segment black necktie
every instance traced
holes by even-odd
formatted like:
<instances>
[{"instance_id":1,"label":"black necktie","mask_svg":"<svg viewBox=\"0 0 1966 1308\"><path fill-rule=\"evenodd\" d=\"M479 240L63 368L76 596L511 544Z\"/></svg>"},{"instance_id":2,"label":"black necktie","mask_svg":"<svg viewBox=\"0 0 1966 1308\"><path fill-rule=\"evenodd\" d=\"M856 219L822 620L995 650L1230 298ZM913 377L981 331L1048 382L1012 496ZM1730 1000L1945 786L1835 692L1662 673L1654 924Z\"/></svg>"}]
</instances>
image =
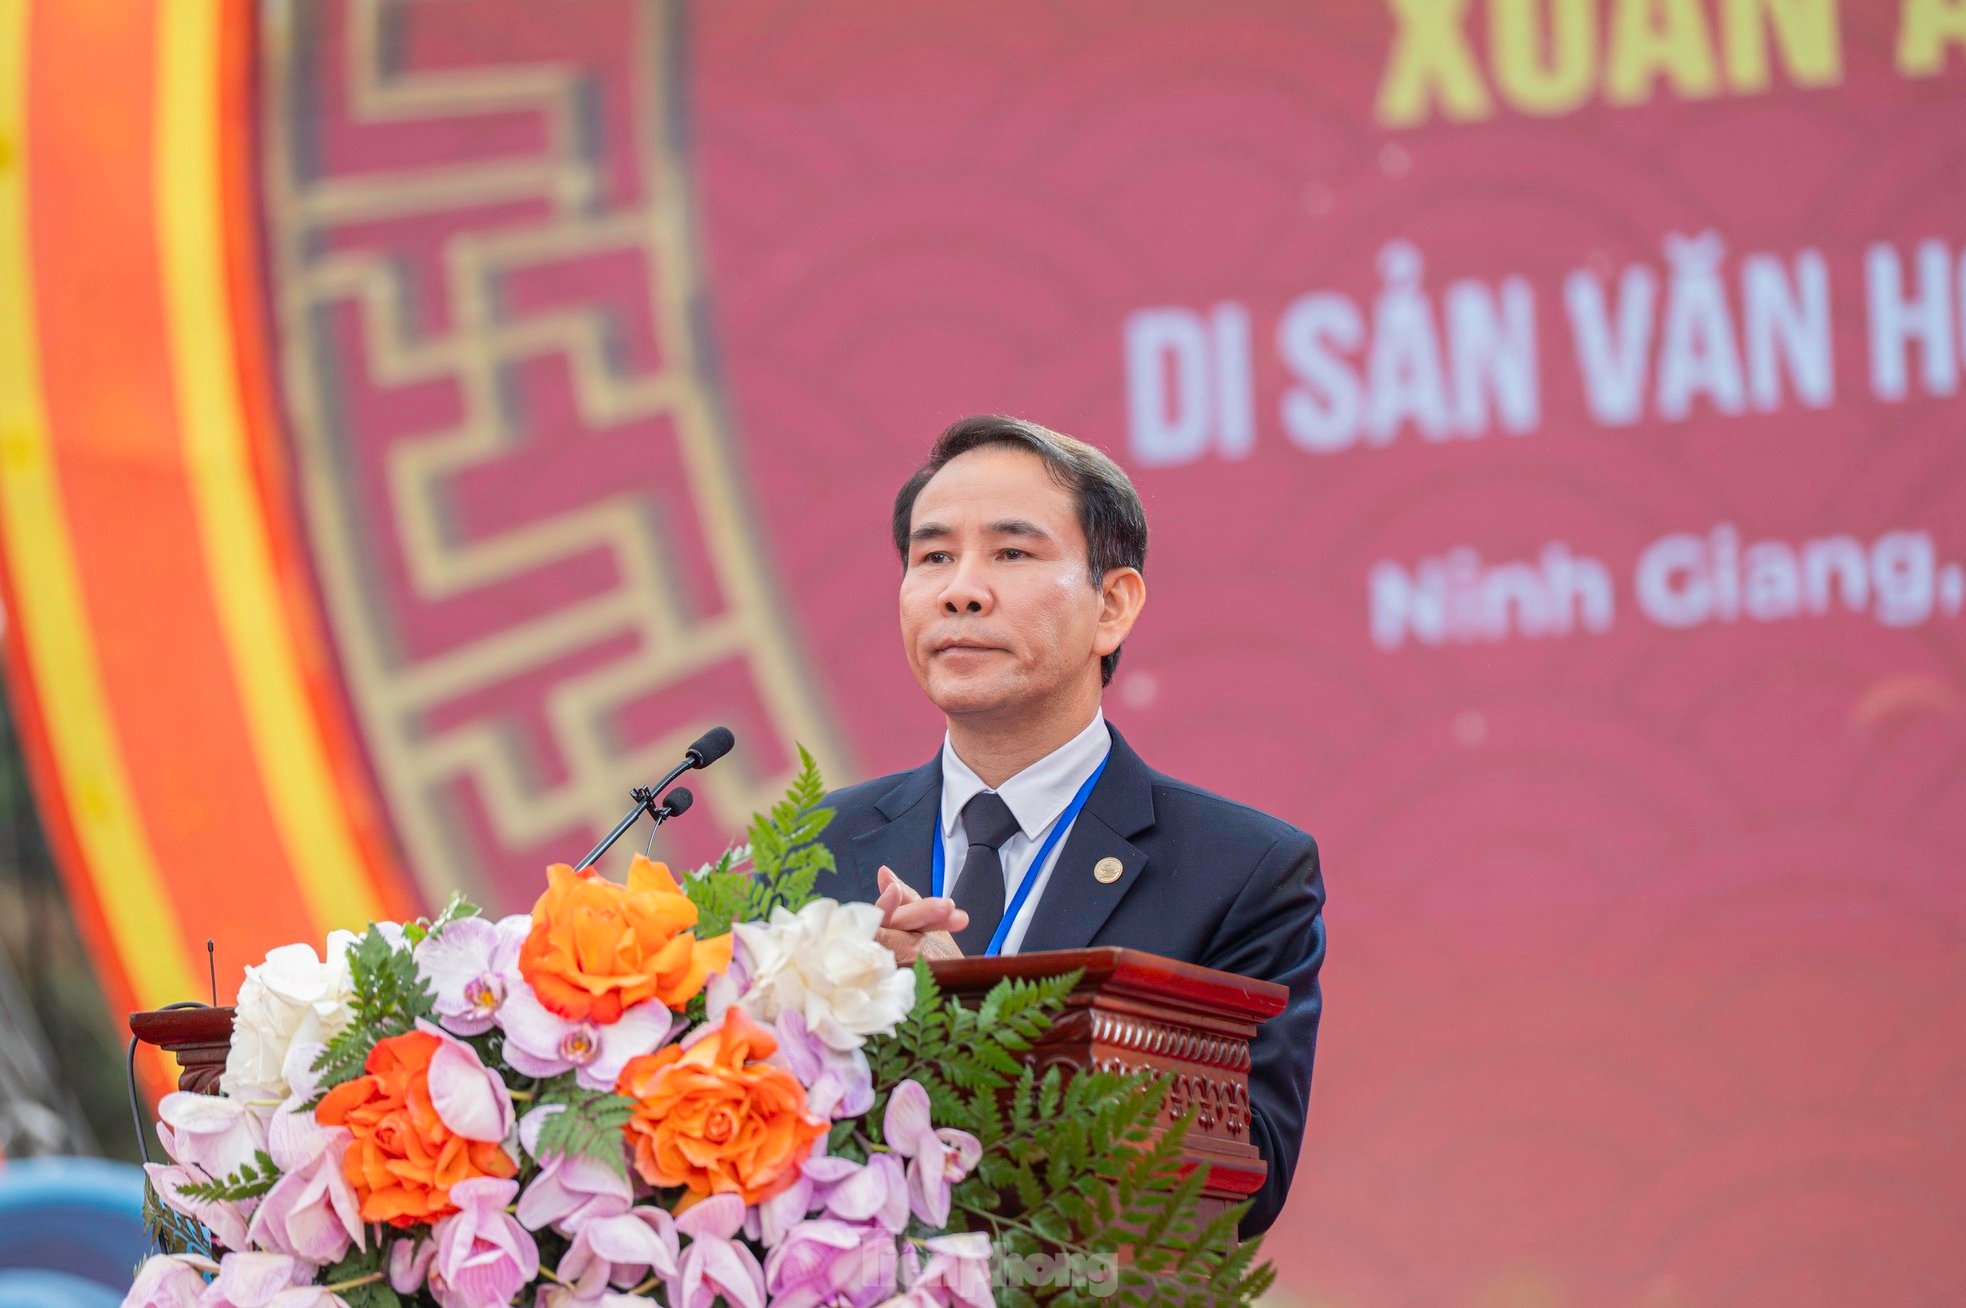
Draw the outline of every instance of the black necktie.
<instances>
[{"instance_id":1,"label":"black necktie","mask_svg":"<svg viewBox=\"0 0 1966 1308\"><path fill-rule=\"evenodd\" d=\"M1005 900L1005 878L999 847L1020 828L1008 805L996 793L982 792L966 803L962 811L962 824L969 846L953 895L954 904L969 914L969 924L953 938L966 956L984 955L1003 915Z\"/></svg>"}]
</instances>

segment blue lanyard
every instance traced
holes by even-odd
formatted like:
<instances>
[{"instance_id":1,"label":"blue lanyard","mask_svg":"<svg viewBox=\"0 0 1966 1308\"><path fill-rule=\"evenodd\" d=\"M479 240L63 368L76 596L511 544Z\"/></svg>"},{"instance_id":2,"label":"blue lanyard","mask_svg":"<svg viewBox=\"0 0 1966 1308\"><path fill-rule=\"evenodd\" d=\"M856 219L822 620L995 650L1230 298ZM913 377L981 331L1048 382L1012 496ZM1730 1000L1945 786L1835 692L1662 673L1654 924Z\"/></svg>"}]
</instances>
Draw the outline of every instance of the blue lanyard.
<instances>
[{"instance_id":1,"label":"blue lanyard","mask_svg":"<svg viewBox=\"0 0 1966 1308\"><path fill-rule=\"evenodd\" d=\"M1027 899L1040 871L1065 831L1071 826L1087 802L1110 757L1110 750L1082 785L1052 828L1028 866L987 947L986 956L997 957L1012 926ZM932 842L932 891L939 898L944 894L946 852L938 814Z\"/></svg>"}]
</instances>

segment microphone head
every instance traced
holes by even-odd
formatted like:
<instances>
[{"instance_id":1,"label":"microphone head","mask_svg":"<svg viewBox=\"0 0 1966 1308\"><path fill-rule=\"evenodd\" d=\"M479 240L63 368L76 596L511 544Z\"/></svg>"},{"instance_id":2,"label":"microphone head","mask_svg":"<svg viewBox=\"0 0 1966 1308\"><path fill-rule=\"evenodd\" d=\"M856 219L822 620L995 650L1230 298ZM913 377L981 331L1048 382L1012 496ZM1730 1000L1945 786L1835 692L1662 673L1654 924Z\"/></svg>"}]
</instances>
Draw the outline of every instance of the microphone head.
<instances>
[{"instance_id":1,"label":"microphone head","mask_svg":"<svg viewBox=\"0 0 1966 1308\"><path fill-rule=\"evenodd\" d=\"M669 792L664 798L662 807L667 810L668 816L672 818L680 815L688 810L694 802L694 795L687 787L677 787Z\"/></svg>"},{"instance_id":2,"label":"microphone head","mask_svg":"<svg viewBox=\"0 0 1966 1308\"><path fill-rule=\"evenodd\" d=\"M696 768L706 767L720 759L734 747L734 736L728 727L718 726L704 733L693 742L687 752Z\"/></svg>"}]
</instances>

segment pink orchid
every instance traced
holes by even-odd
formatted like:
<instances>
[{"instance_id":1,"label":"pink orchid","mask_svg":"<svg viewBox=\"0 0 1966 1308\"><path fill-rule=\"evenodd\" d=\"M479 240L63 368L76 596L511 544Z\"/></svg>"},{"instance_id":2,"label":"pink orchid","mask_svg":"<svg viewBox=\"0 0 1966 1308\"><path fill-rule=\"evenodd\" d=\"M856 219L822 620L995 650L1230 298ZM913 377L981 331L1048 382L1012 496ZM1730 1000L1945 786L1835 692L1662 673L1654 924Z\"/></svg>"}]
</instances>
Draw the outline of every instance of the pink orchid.
<instances>
[{"instance_id":1,"label":"pink orchid","mask_svg":"<svg viewBox=\"0 0 1966 1308\"><path fill-rule=\"evenodd\" d=\"M222 1179L255 1160L268 1143L265 1113L229 1096L215 1096L179 1091L167 1095L159 1102L157 1134L173 1165L147 1164L145 1170L159 1196L170 1208L206 1225L223 1245L235 1249L247 1246L247 1223L258 1201L220 1201L193 1199L183 1193L186 1187Z\"/></svg>"},{"instance_id":2,"label":"pink orchid","mask_svg":"<svg viewBox=\"0 0 1966 1308\"><path fill-rule=\"evenodd\" d=\"M805 1219L812 1210L816 1184L812 1170L818 1161L827 1157L828 1139L823 1135L813 1142L810 1154L797 1177L790 1185L746 1211L743 1230L748 1239L761 1244L768 1250L779 1244L790 1230Z\"/></svg>"},{"instance_id":3,"label":"pink orchid","mask_svg":"<svg viewBox=\"0 0 1966 1308\"><path fill-rule=\"evenodd\" d=\"M890 1295L896 1284L897 1257L894 1235L876 1227L817 1218L794 1227L767 1259L765 1275L774 1308L870 1308Z\"/></svg>"},{"instance_id":4,"label":"pink orchid","mask_svg":"<svg viewBox=\"0 0 1966 1308\"><path fill-rule=\"evenodd\" d=\"M517 984L517 961L521 947L531 927L530 915L507 916L495 923L476 917L456 919L418 944L414 955L420 972L435 997L435 1010L442 1025L460 1035L476 1035L492 1029L508 992Z\"/></svg>"},{"instance_id":5,"label":"pink orchid","mask_svg":"<svg viewBox=\"0 0 1966 1308\"><path fill-rule=\"evenodd\" d=\"M817 1141L796 1182L756 1207L747 1217L747 1232L771 1249L779 1245L788 1233L812 1213L850 1223L872 1223L897 1236L907 1225L910 1209L909 1195L901 1163L891 1154L877 1154L865 1164L826 1154L824 1137Z\"/></svg>"},{"instance_id":6,"label":"pink orchid","mask_svg":"<svg viewBox=\"0 0 1966 1308\"><path fill-rule=\"evenodd\" d=\"M930 1101L926 1091L914 1080L903 1080L891 1093L883 1121L883 1134L888 1145L897 1154L910 1160L906 1173L911 1207L916 1216L933 1228L947 1225L953 1185L965 1178L981 1156L981 1144L972 1134L951 1128L933 1129L930 1120Z\"/></svg>"},{"instance_id":7,"label":"pink orchid","mask_svg":"<svg viewBox=\"0 0 1966 1308\"><path fill-rule=\"evenodd\" d=\"M342 1170L342 1156L353 1135L345 1128L320 1126L309 1106L318 1080L310 1068L322 1045L297 1043L288 1054L284 1073L294 1091L274 1114L267 1127L267 1151L282 1174L254 1211L247 1235L252 1247L293 1256L317 1266L335 1262L345 1255L350 1245L365 1248L365 1231L359 1215L359 1203Z\"/></svg>"},{"instance_id":8,"label":"pink orchid","mask_svg":"<svg viewBox=\"0 0 1966 1308\"><path fill-rule=\"evenodd\" d=\"M522 1225L536 1231L547 1225L570 1238L590 1220L625 1214L634 1200L627 1176L604 1161L583 1155L553 1154L543 1157L539 1153L540 1135L545 1123L555 1114L565 1111L563 1105L545 1105L529 1111L519 1123L520 1139L526 1154L539 1161L542 1168L518 1201L517 1215Z\"/></svg>"},{"instance_id":9,"label":"pink orchid","mask_svg":"<svg viewBox=\"0 0 1966 1308\"><path fill-rule=\"evenodd\" d=\"M842 1160L835 1158L820 1161L815 1174L815 1197L821 1213L848 1222L871 1222L897 1235L908 1225L909 1199L902 1164L892 1154L877 1154L861 1165L848 1165L851 1170L838 1167Z\"/></svg>"},{"instance_id":10,"label":"pink orchid","mask_svg":"<svg viewBox=\"0 0 1966 1308\"><path fill-rule=\"evenodd\" d=\"M579 1296L576 1302L591 1302L611 1285L624 1288L634 1286L651 1274L670 1282L680 1273L679 1236L675 1220L667 1210L644 1206L619 1214L591 1219L582 1226L557 1269L558 1276Z\"/></svg>"},{"instance_id":11,"label":"pink orchid","mask_svg":"<svg viewBox=\"0 0 1966 1308\"><path fill-rule=\"evenodd\" d=\"M909 1283L908 1293L894 1303L953 1308L991 1308L996 1303L991 1283L989 1238L980 1232L933 1237L924 1242L931 1256L926 1266L921 1268L918 1252L911 1246L903 1253L903 1269Z\"/></svg>"},{"instance_id":12,"label":"pink orchid","mask_svg":"<svg viewBox=\"0 0 1966 1308\"><path fill-rule=\"evenodd\" d=\"M144 1170L161 1201L171 1209L200 1223L209 1229L218 1243L230 1248L245 1248L248 1243L248 1221L258 1200L218 1201L193 1198L184 1193L185 1186L206 1183L216 1178L176 1165L146 1164Z\"/></svg>"},{"instance_id":13,"label":"pink orchid","mask_svg":"<svg viewBox=\"0 0 1966 1308\"><path fill-rule=\"evenodd\" d=\"M753 973L743 941L733 936L733 951L731 963L724 972L711 975L703 992L706 1004L706 1025L713 1026L721 1021L727 1009L742 999L751 987Z\"/></svg>"},{"instance_id":14,"label":"pink orchid","mask_svg":"<svg viewBox=\"0 0 1966 1308\"><path fill-rule=\"evenodd\" d=\"M623 1011L618 1021L608 1024L568 1020L546 1009L522 979L507 993L499 1020L505 1031L504 1058L522 1075L539 1078L553 1077L573 1069L580 1085L593 1090L612 1090L625 1064L635 1056L653 1051L670 1036L674 1016L659 1000L650 999Z\"/></svg>"},{"instance_id":15,"label":"pink orchid","mask_svg":"<svg viewBox=\"0 0 1966 1308\"><path fill-rule=\"evenodd\" d=\"M179 1091L168 1094L158 1103L159 1137L174 1162L212 1179L223 1177L254 1160L266 1144L266 1115L233 1098Z\"/></svg>"},{"instance_id":16,"label":"pink orchid","mask_svg":"<svg viewBox=\"0 0 1966 1308\"><path fill-rule=\"evenodd\" d=\"M391 1247L387 1266L388 1282L399 1295L412 1294L424 1287L430 1266L436 1256L436 1245L428 1238L404 1239L396 1241Z\"/></svg>"},{"instance_id":17,"label":"pink orchid","mask_svg":"<svg viewBox=\"0 0 1966 1308\"><path fill-rule=\"evenodd\" d=\"M206 1258L188 1255L155 1255L145 1260L139 1267L132 1286L123 1302L123 1308L194 1308L207 1288L205 1273L218 1271L218 1264Z\"/></svg>"},{"instance_id":18,"label":"pink orchid","mask_svg":"<svg viewBox=\"0 0 1966 1308\"><path fill-rule=\"evenodd\" d=\"M345 1308L344 1300L311 1282L316 1269L297 1258L270 1252L235 1252L224 1255L215 1278L198 1301L201 1308Z\"/></svg>"},{"instance_id":19,"label":"pink orchid","mask_svg":"<svg viewBox=\"0 0 1966 1308\"><path fill-rule=\"evenodd\" d=\"M538 1250L532 1236L505 1210L517 1196L517 1182L483 1176L453 1184L449 1194L458 1211L438 1221L430 1238L436 1254L428 1269L428 1286L443 1308L478 1308L482 1305L507 1304L539 1271Z\"/></svg>"},{"instance_id":20,"label":"pink orchid","mask_svg":"<svg viewBox=\"0 0 1966 1308\"><path fill-rule=\"evenodd\" d=\"M326 1045L313 1041L296 1041L288 1050L281 1069L281 1076L289 1088L288 1098L275 1110L274 1118L278 1118L280 1112L294 1110L315 1100L320 1092L320 1074L315 1069L315 1064L325 1052ZM271 1118L267 1129L272 1130Z\"/></svg>"},{"instance_id":21,"label":"pink orchid","mask_svg":"<svg viewBox=\"0 0 1966 1308\"><path fill-rule=\"evenodd\" d=\"M791 1072L808 1090L808 1108L813 1114L835 1120L865 1114L872 1106L874 1098L871 1070L861 1047L835 1048L808 1027L804 1013L797 1009L785 1008L774 1023L779 1047L767 1061Z\"/></svg>"},{"instance_id":22,"label":"pink orchid","mask_svg":"<svg viewBox=\"0 0 1966 1308\"><path fill-rule=\"evenodd\" d=\"M342 1154L353 1136L347 1129L322 1127L310 1153L275 1161L287 1164L283 1174L258 1204L248 1229L248 1242L254 1247L292 1256L317 1267L341 1260L352 1244L360 1247L365 1239L357 1200L342 1170Z\"/></svg>"},{"instance_id":23,"label":"pink orchid","mask_svg":"<svg viewBox=\"0 0 1966 1308\"><path fill-rule=\"evenodd\" d=\"M484 1142L503 1142L514 1127L514 1110L510 1094L498 1074L484 1065L473 1047L428 1021L418 1020L417 1028L437 1037L442 1043L432 1056L427 1075L432 1104L441 1120L452 1132L467 1139Z\"/></svg>"},{"instance_id":24,"label":"pink orchid","mask_svg":"<svg viewBox=\"0 0 1966 1308\"><path fill-rule=\"evenodd\" d=\"M668 1283L670 1308L711 1308L720 1294L734 1308L763 1308L765 1300L763 1272L750 1248L736 1241L744 1219L744 1202L734 1193L719 1193L702 1200L674 1220L678 1232L691 1238L691 1243L683 1249L676 1276Z\"/></svg>"}]
</instances>

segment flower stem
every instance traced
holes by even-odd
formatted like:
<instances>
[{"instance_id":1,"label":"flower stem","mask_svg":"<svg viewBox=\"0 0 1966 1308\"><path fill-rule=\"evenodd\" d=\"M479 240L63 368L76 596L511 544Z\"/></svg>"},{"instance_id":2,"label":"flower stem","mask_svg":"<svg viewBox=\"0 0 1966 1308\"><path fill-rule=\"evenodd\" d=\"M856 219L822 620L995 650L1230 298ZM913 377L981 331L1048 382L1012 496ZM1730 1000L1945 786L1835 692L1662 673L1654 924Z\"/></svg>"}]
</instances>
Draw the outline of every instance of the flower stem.
<instances>
[{"instance_id":1,"label":"flower stem","mask_svg":"<svg viewBox=\"0 0 1966 1308\"><path fill-rule=\"evenodd\" d=\"M327 1293L335 1293L382 1281L387 1273L378 1271L363 1276L334 1283L322 1287Z\"/></svg>"}]
</instances>

